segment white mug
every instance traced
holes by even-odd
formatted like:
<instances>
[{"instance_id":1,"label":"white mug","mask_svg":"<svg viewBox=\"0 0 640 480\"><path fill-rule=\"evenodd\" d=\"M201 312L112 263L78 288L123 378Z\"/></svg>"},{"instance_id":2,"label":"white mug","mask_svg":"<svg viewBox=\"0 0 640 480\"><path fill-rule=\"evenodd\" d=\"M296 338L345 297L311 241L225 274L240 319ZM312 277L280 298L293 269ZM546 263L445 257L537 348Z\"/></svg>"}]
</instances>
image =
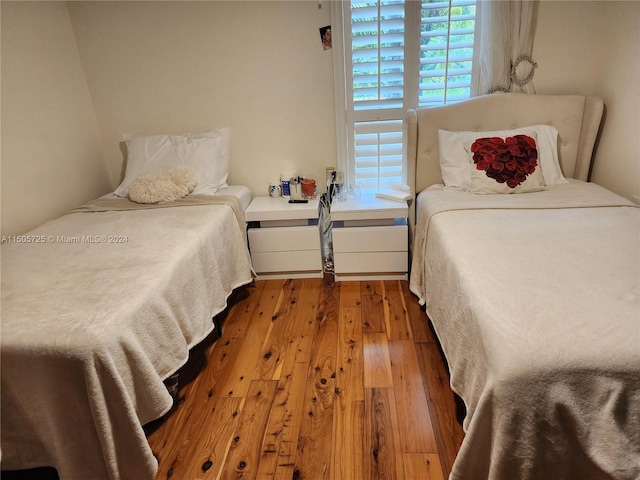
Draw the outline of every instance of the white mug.
<instances>
[{"instance_id":1,"label":"white mug","mask_svg":"<svg viewBox=\"0 0 640 480\"><path fill-rule=\"evenodd\" d=\"M280 197L281 195L281 187L280 183L270 183L269 188L269 195L272 197Z\"/></svg>"}]
</instances>

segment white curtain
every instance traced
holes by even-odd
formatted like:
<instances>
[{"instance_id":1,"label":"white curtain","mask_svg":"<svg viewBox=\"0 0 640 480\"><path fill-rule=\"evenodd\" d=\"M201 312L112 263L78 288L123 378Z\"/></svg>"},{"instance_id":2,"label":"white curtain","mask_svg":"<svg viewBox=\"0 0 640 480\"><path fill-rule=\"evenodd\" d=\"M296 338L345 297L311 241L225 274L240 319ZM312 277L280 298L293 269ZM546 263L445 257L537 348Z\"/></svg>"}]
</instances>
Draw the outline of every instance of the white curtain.
<instances>
[{"instance_id":1,"label":"white curtain","mask_svg":"<svg viewBox=\"0 0 640 480\"><path fill-rule=\"evenodd\" d=\"M532 81L534 70L538 65L532 60L534 0L479 0L477 10L477 23L479 31L478 59L479 63L479 77L478 94L485 94L499 91L511 92L536 93Z\"/></svg>"}]
</instances>

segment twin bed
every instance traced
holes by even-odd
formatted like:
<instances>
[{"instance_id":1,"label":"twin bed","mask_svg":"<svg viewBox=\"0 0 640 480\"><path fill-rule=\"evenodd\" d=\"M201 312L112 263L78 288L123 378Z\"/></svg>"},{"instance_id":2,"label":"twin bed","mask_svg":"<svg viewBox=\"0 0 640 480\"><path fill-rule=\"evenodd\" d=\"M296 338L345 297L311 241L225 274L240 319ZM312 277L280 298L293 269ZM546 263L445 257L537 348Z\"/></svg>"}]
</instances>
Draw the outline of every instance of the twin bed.
<instances>
[{"instance_id":1,"label":"twin bed","mask_svg":"<svg viewBox=\"0 0 640 480\"><path fill-rule=\"evenodd\" d=\"M3 471L54 466L61 479L153 479L158 466L144 434L143 425L164 415L174 402L164 382L187 361L190 349L219 327L212 319L224 310L233 290L252 281L253 274L246 242L244 211L252 196L248 188L226 185L224 135L214 131L202 137L153 139L161 148L149 150L148 138L130 145L126 179L132 171L136 177L165 167L168 157L161 161L149 152L185 152L180 143L192 150L185 161L200 157L207 172L223 163L215 187L199 176L200 191L172 202L160 204L139 204L115 195L105 196L20 236L12 237L2 246L1 439ZM135 147L144 147L144 157L135 157ZM143 160L151 169L138 168Z\"/></svg>"},{"instance_id":2,"label":"twin bed","mask_svg":"<svg viewBox=\"0 0 640 480\"><path fill-rule=\"evenodd\" d=\"M603 110L602 101L594 97L494 94L449 106L410 111L407 118L408 159L417 194L410 287L426 310L440 341L450 368L452 388L466 403L465 437L451 472L450 479L541 480L640 479L640 207L586 180ZM524 193L509 193L507 165L521 156L535 164L544 176L531 183L532 171L523 177ZM536 151L516 146L515 135L526 135L535 140ZM506 173L499 182L497 171Z\"/></svg>"}]
</instances>

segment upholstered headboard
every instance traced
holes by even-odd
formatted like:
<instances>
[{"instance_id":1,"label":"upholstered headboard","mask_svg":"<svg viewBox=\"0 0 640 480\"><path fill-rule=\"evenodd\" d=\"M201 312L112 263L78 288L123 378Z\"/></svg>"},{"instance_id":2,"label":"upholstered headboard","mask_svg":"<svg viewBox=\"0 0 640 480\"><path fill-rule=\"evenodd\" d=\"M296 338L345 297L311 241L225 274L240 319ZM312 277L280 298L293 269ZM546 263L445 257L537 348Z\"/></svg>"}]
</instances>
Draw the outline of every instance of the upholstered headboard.
<instances>
[{"instance_id":1,"label":"upholstered headboard","mask_svg":"<svg viewBox=\"0 0 640 480\"><path fill-rule=\"evenodd\" d=\"M601 123L604 107L602 99L590 96L564 95L537 95L509 93L499 93L475 97L464 102L438 107L421 108L408 111L404 124L406 139L407 182L416 196L423 190L436 183L443 183L440 170L438 130L461 131L483 131L506 130L521 127L544 124L555 126L558 130L558 156L564 176L581 180L588 180L594 147ZM415 202L409 213L410 251L413 238L415 221Z\"/></svg>"},{"instance_id":2,"label":"upholstered headboard","mask_svg":"<svg viewBox=\"0 0 640 480\"><path fill-rule=\"evenodd\" d=\"M550 95L508 94L482 95L459 103L439 107L421 108L408 111L405 122L408 176L408 182L416 195L430 185L442 182L439 163L438 130L461 131L494 131L543 124L555 126L558 130L558 156L564 176L587 181L589 173L593 151L603 112L603 102L600 98L571 95Z\"/></svg>"}]
</instances>

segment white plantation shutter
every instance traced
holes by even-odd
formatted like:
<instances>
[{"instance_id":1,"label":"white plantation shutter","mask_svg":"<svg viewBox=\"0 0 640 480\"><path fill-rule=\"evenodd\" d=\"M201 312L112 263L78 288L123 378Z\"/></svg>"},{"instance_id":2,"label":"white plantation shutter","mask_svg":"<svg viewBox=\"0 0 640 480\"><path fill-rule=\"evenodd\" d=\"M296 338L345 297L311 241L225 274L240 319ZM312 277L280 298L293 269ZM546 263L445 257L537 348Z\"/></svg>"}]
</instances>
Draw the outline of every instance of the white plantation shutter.
<instances>
[{"instance_id":1,"label":"white plantation shutter","mask_svg":"<svg viewBox=\"0 0 640 480\"><path fill-rule=\"evenodd\" d=\"M351 87L347 107L347 139L350 153L347 174L349 183L358 185L362 188L378 188L387 184L403 182L402 133L402 119L405 103L404 96L405 66L405 9L404 0L346 1L348 24L346 36L348 40L347 62L347 88Z\"/></svg>"},{"instance_id":2,"label":"white plantation shutter","mask_svg":"<svg viewBox=\"0 0 640 480\"><path fill-rule=\"evenodd\" d=\"M468 98L472 95L472 74L476 0L419 1L411 0L346 1L342 3L342 8L332 21L342 27L334 38L334 45L341 43L344 49L338 48L336 86L338 90L343 80L344 94L337 93L336 104L339 143L345 142L346 159L338 166L346 171L346 181L364 188L377 188L394 183L407 183L406 170L403 160L403 119L407 108L444 104ZM340 128L346 123L344 133Z\"/></svg>"},{"instance_id":3,"label":"white plantation shutter","mask_svg":"<svg viewBox=\"0 0 640 480\"><path fill-rule=\"evenodd\" d=\"M351 48L353 100L355 110L389 108L398 108L403 106L404 63L404 0L381 0L376 2L351 2Z\"/></svg>"},{"instance_id":4,"label":"white plantation shutter","mask_svg":"<svg viewBox=\"0 0 640 480\"><path fill-rule=\"evenodd\" d=\"M475 0L451 0L442 2L436 1L423 3L421 11L419 83L419 106L434 106L466 99L471 96L472 80L472 72L475 32Z\"/></svg>"},{"instance_id":5,"label":"white plantation shutter","mask_svg":"<svg viewBox=\"0 0 640 480\"><path fill-rule=\"evenodd\" d=\"M377 188L382 185L403 182L403 170L402 147L403 125L402 120L387 120L382 121L358 122L354 124L355 150L355 160L354 164L355 174L353 183L359 184L361 188Z\"/></svg>"}]
</instances>

